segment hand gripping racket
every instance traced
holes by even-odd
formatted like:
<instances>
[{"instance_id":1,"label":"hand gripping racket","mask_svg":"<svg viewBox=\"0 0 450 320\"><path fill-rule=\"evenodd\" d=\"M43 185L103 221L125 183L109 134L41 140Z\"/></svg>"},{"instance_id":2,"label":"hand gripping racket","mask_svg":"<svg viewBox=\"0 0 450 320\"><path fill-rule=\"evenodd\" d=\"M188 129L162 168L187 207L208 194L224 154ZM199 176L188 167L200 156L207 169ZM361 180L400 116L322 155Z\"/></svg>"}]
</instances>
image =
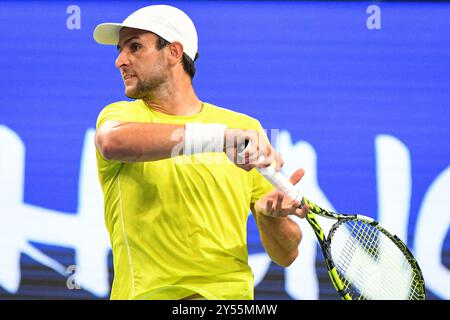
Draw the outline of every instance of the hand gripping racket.
<instances>
[{"instance_id":1,"label":"hand gripping racket","mask_svg":"<svg viewBox=\"0 0 450 320\"><path fill-rule=\"evenodd\" d=\"M281 172L276 172L274 165L264 168L258 168L259 172L280 191L296 201L302 202L300 207L308 204L310 208L306 218L315 233L325 260L330 278L335 288L343 300L425 300L425 283L419 265L405 244L396 236L391 234L372 218L360 215L347 215L334 213L321 208L305 198ZM336 220L326 237L315 215Z\"/></svg>"}]
</instances>

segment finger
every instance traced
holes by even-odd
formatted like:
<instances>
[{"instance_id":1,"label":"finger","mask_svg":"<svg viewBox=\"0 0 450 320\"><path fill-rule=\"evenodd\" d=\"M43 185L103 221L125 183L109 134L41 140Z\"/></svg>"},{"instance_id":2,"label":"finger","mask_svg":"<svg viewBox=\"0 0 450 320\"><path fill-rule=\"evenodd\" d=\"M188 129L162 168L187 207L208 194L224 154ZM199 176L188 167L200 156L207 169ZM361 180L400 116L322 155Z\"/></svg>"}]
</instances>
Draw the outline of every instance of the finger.
<instances>
[{"instance_id":1,"label":"finger","mask_svg":"<svg viewBox=\"0 0 450 320\"><path fill-rule=\"evenodd\" d=\"M253 149L254 150L250 149L249 150L245 150L244 154L243 152L243 157L240 159L242 163L240 164L248 164L254 162L257 158L257 151Z\"/></svg>"},{"instance_id":2,"label":"finger","mask_svg":"<svg viewBox=\"0 0 450 320\"><path fill-rule=\"evenodd\" d=\"M276 156L276 152L272 152L272 153L264 158L263 161L260 162L261 166L266 167L273 165L275 169L276 170L277 170L278 164Z\"/></svg>"},{"instance_id":3,"label":"finger","mask_svg":"<svg viewBox=\"0 0 450 320\"><path fill-rule=\"evenodd\" d=\"M245 162L248 163L254 163L256 164L258 159L257 158L257 153L252 153L254 154L248 154L245 159Z\"/></svg>"},{"instance_id":4,"label":"finger","mask_svg":"<svg viewBox=\"0 0 450 320\"><path fill-rule=\"evenodd\" d=\"M246 139L248 142L244 150L244 153L253 153L257 151L258 149L258 145L255 143L254 138L250 137L247 137Z\"/></svg>"},{"instance_id":5,"label":"finger","mask_svg":"<svg viewBox=\"0 0 450 320\"><path fill-rule=\"evenodd\" d=\"M253 154L255 155L252 155L248 158L246 160L246 165L247 165L252 168L258 167L259 165L257 158L257 154Z\"/></svg>"},{"instance_id":6,"label":"finger","mask_svg":"<svg viewBox=\"0 0 450 320\"><path fill-rule=\"evenodd\" d=\"M299 210L300 202L296 201L290 201L288 204L283 207L283 215L285 215L285 216L294 214ZM289 198L284 198L287 199Z\"/></svg>"},{"instance_id":7,"label":"finger","mask_svg":"<svg viewBox=\"0 0 450 320\"><path fill-rule=\"evenodd\" d=\"M274 159L272 155L268 151L266 146L262 144L258 150L258 154L259 166L262 167L266 167L272 164L272 163Z\"/></svg>"},{"instance_id":8,"label":"finger","mask_svg":"<svg viewBox=\"0 0 450 320\"><path fill-rule=\"evenodd\" d=\"M245 150L244 155L244 159L247 159L257 157L258 153L258 152L257 148L252 146L251 148Z\"/></svg>"},{"instance_id":9,"label":"finger","mask_svg":"<svg viewBox=\"0 0 450 320\"><path fill-rule=\"evenodd\" d=\"M302 209L296 209L296 211L292 214L302 219L305 217L305 216Z\"/></svg>"},{"instance_id":10,"label":"finger","mask_svg":"<svg viewBox=\"0 0 450 320\"><path fill-rule=\"evenodd\" d=\"M249 151L250 149L251 153L258 153L259 149L259 145L256 143L255 143L251 145Z\"/></svg>"},{"instance_id":11,"label":"finger","mask_svg":"<svg viewBox=\"0 0 450 320\"><path fill-rule=\"evenodd\" d=\"M273 210L273 201L272 199L268 199L266 203L266 213L270 215L272 214Z\"/></svg>"},{"instance_id":12,"label":"finger","mask_svg":"<svg viewBox=\"0 0 450 320\"><path fill-rule=\"evenodd\" d=\"M277 170L278 171L280 171L284 164L284 160L282 158L281 154L277 152L276 154Z\"/></svg>"},{"instance_id":13,"label":"finger","mask_svg":"<svg viewBox=\"0 0 450 320\"><path fill-rule=\"evenodd\" d=\"M304 207L300 209L301 208L296 209L295 213L293 214L300 218L302 219L305 218L309 211L309 207L308 205L304 205L306 206L302 206Z\"/></svg>"},{"instance_id":14,"label":"finger","mask_svg":"<svg viewBox=\"0 0 450 320\"><path fill-rule=\"evenodd\" d=\"M301 202L298 201L294 201L289 205L288 209L292 212L298 210L296 209L300 209Z\"/></svg>"},{"instance_id":15,"label":"finger","mask_svg":"<svg viewBox=\"0 0 450 320\"><path fill-rule=\"evenodd\" d=\"M250 130L247 130L246 133L247 134L246 139L249 140L250 144L251 145L246 148L250 148L253 150L258 150L259 148L258 134L254 131Z\"/></svg>"},{"instance_id":16,"label":"finger","mask_svg":"<svg viewBox=\"0 0 450 320\"><path fill-rule=\"evenodd\" d=\"M295 185L296 184L302 179L305 173L305 171L302 167L301 169L299 169L292 174L289 180L290 180L291 183Z\"/></svg>"},{"instance_id":17,"label":"finger","mask_svg":"<svg viewBox=\"0 0 450 320\"><path fill-rule=\"evenodd\" d=\"M304 206L301 210L302 210L301 216L302 218L306 217L310 210L310 207L308 205Z\"/></svg>"},{"instance_id":18,"label":"finger","mask_svg":"<svg viewBox=\"0 0 450 320\"><path fill-rule=\"evenodd\" d=\"M281 213L283 211L282 208L282 203L284 196L282 193L279 193L277 197L277 201L275 209L276 214L277 213Z\"/></svg>"},{"instance_id":19,"label":"finger","mask_svg":"<svg viewBox=\"0 0 450 320\"><path fill-rule=\"evenodd\" d=\"M271 146L267 144L267 143L262 135L259 135L258 138L259 138L258 143L259 148L258 150L260 155L264 157L264 158L268 158L270 157L272 152L271 147Z\"/></svg>"},{"instance_id":20,"label":"finger","mask_svg":"<svg viewBox=\"0 0 450 320\"><path fill-rule=\"evenodd\" d=\"M265 168L271 166L274 161L274 159L270 157L269 158L265 158L261 160L262 159L258 159L258 167L261 168Z\"/></svg>"}]
</instances>

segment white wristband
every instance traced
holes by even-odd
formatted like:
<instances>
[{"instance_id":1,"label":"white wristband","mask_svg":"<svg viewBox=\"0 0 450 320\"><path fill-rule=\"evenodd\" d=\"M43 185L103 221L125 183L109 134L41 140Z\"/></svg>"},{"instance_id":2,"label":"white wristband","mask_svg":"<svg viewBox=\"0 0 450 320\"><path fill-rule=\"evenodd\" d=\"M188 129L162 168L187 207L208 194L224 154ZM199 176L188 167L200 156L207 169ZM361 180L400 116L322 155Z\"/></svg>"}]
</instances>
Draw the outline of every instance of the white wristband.
<instances>
[{"instance_id":1,"label":"white wristband","mask_svg":"<svg viewBox=\"0 0 450 320\"><path fill-rule=\"evenodd\" d=\"M217 124L187 123L185 124L184 147L184 154L189 155L197 153L212 152L223 152L224 144L224 138L225 130L227 126L223 124Z\"/></svg>"}]
</instances>

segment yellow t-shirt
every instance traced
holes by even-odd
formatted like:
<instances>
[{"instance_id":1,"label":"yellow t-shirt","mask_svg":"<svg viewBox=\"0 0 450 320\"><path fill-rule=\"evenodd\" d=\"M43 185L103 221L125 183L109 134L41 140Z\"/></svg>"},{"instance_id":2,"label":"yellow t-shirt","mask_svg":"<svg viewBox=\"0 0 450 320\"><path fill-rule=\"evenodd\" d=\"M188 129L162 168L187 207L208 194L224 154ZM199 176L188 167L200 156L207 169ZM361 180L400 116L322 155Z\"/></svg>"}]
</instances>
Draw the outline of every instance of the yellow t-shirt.
<instances>
[{"instance_id":1,"label":"yellow t-shirt","mask_svg":"<svg viewBox=\"0 0 450 320\"><path fill-rule=\"evenodd\" d=\"M188 156L183 155L163 160L132 163L105 160L97 150L98 173L105 199L105 220L113 250L114 276L111 299L179 299L197 292L208 299L253 299L254 293L253 275L248 264L248 254L246 242L246 226L250 204L274 188L255 170L246 171L237 167L223 153L207 153ZM155 123L184 124L188 122L221 123L229 127L263 131L260 123L249 116L204 103L201 112L192 116L174 116L161 113L151 109L141 99L131 102L125 101L114 103L104 108L98 117L97 129L107 120Z\"/></svg>"}]
</instances>

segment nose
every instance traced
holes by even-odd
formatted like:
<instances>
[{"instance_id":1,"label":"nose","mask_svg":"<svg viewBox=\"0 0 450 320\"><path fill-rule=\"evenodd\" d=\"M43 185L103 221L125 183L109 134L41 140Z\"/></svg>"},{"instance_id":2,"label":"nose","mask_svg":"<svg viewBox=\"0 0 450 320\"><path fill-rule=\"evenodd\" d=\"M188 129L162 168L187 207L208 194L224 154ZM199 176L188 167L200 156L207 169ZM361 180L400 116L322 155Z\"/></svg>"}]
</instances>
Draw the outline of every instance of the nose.
<instances>
[{"instance_id":1,"label":"nose","mask_svg":"<svg viewBox=\"0 0 450 320\"><path fill-rule=\"evenodd\" d=\"M129 64L129 60L127 55L125 51L126 50L124 50L120 52L115 62L116 67L120 69L123 66L128 66Z\"/></svg>"}]
</instances>

